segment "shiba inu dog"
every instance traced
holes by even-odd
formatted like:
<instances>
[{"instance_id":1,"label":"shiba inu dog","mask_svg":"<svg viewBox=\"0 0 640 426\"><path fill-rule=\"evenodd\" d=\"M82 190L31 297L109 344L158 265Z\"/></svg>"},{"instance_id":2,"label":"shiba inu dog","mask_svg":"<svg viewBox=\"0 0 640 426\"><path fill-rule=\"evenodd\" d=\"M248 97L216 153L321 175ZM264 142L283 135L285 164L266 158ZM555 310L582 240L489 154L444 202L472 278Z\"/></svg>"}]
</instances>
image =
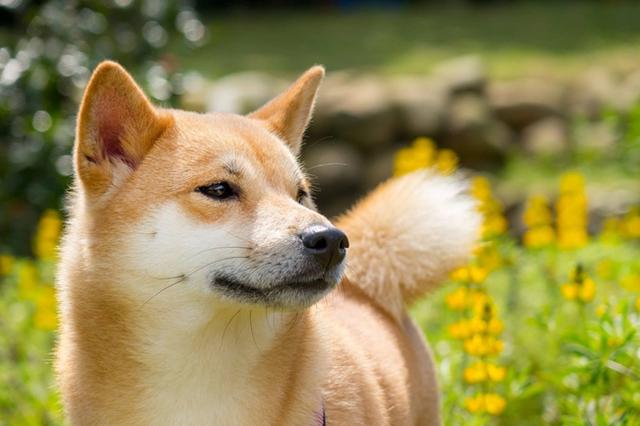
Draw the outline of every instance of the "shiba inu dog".
<instances>
[{"instance_id":1,"label":"shiba inu dog","mask_svg":"<svg viewBox=\"0 0 640 426\"><path fill-rule=\"evenodd\" d=\"M314 208L307 179L297 159L324 70L316 65L303 74L288 90L248 116L216 113L202 114L154 107L122 66L107 61L97 68L87 86L78 116L75 149L75 181L69 203L70 217L62 246L58 280L61 326L56 362L59 385L67 417L73 425L434 425L440 423L434 364L421 333L405 312L405 305L435 286L450 269L467 260L480 222L460 180L421 171L387 181L333 224Z\"/></svg>"}]
</instances>

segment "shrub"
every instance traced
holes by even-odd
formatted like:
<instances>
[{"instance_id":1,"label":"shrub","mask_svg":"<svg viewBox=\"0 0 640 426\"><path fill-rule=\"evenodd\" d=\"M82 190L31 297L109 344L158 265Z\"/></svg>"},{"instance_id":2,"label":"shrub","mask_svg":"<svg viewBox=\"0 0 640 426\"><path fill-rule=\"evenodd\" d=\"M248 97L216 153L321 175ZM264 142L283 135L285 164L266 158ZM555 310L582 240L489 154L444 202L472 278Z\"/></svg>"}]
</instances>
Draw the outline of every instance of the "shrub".
<instances>
[{"instance_id":1,"label":"shrub","mask_svg":"<svg viewBox=\"0 0 640 426\"><path fill-rule=\"evenodd\" d=\"M120 62L133 72L157 102L172 104L182 90L182 79L172 58L160 56L160 51L175 33L183 38L188 46L196 46L204 40L204 27L188 4L181 0L143 1L124 0L50 0L40 4L5 2L1 4L13 6L14 29L20 29L24 36L13 37L9 34L0 34L10 39L9 47L0 47L0 132L3 136L0 142L0 236L0 248L22 254L30 254L30 233L42 212L49 207L59 209L72 169L71 147L74 139L74 120L81 92L96 64L106 58Z\"/></svg>"}]
</instances>

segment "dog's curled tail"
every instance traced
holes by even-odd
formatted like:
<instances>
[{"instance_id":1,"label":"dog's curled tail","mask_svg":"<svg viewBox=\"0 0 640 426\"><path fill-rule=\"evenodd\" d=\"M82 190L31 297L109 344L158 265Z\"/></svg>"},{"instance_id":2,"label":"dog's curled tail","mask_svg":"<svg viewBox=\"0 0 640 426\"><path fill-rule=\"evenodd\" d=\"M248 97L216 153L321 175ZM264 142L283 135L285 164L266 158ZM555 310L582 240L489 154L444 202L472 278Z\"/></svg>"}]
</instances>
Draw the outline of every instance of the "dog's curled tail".
<instances>
[{"instance_id":1,"label":"dog's curled tail","mask_svg":"<svg viewBox=\"0 0 640 426\"><path fill-rule=\"evenodd\" d=\"M348 281L359 288L397 319L401 318L404 306L433 288L444 278L448 272L468 260L479 233L480 217L475 208L475 201L465 193L466 184L460 177L440 175L432 171L424 170L388 180L359 202L348 212L337 220L337 225L346 232L350 240L350 246L348 250L346 276Z\"/></svg>"}]
</instances>

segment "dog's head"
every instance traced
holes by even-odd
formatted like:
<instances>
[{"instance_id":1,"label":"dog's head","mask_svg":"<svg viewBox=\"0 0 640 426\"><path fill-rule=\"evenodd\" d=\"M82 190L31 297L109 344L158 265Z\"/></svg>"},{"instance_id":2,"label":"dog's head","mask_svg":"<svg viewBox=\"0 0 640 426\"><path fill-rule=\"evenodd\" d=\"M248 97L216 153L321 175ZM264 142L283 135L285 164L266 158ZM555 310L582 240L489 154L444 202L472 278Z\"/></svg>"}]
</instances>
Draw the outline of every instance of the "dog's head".
<instances>
[{"instance_id":1,"label":"dog's head","mask_svg":"<svg viewBox=\"0 0 640 426\"><path fill-rule=\"evenodd\" d=\"M108 61L97 68L85 92L78 119L75 153L77 204L76 218L90 263L102 274L114 274L129 295L142 301L171 287L165 296L209 297L222 303L257 304L285 308L299 309L316 302L339 282L348 245L347 237L316 211L309 194L309 183L297 160L303 134L309 121L317 90L324 74L322 67L313 67L301 76L288 90L249 116L216 113L200 114L154 107L124 69Z\"/></svg>"}]
</instances>

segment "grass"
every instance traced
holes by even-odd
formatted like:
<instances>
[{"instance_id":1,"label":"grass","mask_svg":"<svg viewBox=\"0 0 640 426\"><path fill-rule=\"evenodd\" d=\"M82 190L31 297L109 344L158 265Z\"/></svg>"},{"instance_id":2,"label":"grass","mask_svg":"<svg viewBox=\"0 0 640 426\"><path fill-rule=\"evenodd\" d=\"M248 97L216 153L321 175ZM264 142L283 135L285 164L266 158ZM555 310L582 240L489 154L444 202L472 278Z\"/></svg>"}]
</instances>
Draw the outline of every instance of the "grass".
<instances>
[{"instance_id":1,"label":"grass","mask_svg":"<svg viewBox=\"0 0 640 426\"><path fill-rule=\"evenodd\" d=\"M323 63L331 71L347 69L385 73L422 73L428 71L438 62L461 55L476 54L485 60L492 75L506 77L523 74L548 74L568 76L585 67L597 64L623 68L632 67L640 37L640 27L637 23L640 7L639 3L594 1L590 2L547 2L504 4L481 8L453 7L360 10L349 13L334 11L240 12L204 17L209 31L207 44L195 51L186 51L177 44L171 46L171 50L185 68L198 70L207 76L213 77L239 71L260 70L277 73L295 73L314 63Z\"/></svg>"}]
</instances>

